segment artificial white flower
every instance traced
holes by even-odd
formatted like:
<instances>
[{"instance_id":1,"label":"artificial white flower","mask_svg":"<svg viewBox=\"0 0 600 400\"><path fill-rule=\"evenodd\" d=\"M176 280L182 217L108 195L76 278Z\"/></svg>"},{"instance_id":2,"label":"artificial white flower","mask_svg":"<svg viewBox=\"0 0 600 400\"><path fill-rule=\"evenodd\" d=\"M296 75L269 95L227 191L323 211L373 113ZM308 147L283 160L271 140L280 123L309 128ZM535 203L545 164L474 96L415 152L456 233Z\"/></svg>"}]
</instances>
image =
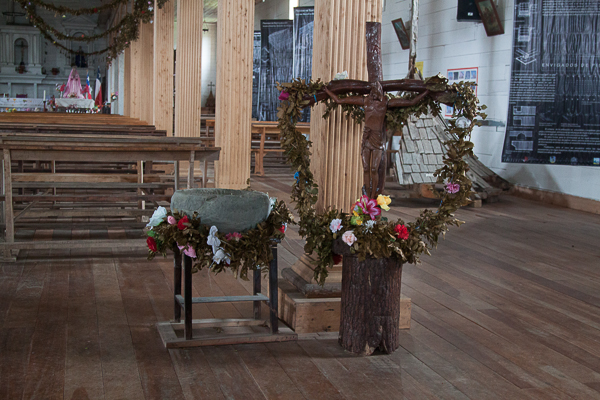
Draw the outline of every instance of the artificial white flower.
<instances>
[{"instance_id":1,"label":"artificial white flower","mask_svg":"<svg viewBox=\"0 0 600 400\"><path fill-rule=\"evenodd\" d=\"M270 215L272 211L272 210L275 205L277 201L277 199L273 197L270 197L269 200L269 204L268 215Z\"/></svg>"},{"instance_id":2,"label":"artificial white flower","mask_svg":"<svg viewBox=\"0 0 600 400\"><path fill-rule=\"evenodd\" d=\"M337 232L342 228L343 228L341 219L333 219L330 224L330 229L332 233L336 233Z\"/></svg>"},{"instance_id":3,"label":"artificial white flower","mask_svg":"<svg viewBox=\"0 0 600 400\"><path fill-rule=\"evenodd\" d=\"M159 206L154 212L149 221L147 225L147 227L152 227L157 226L161 223L162 223L164 219L167 215L167 211L165 207Z\"/></svg>"},{"instance_id":4,"label":"artificial white flower","mask_svg":"<svg viewBox=\"0 0 600 400\"><path fill-rule=\"evenodd\" d=\"M216 235L218 231L217 227L213 225L210 229L209 235L207 239L207 244L211 246L212 246L213 254L216 254L221 242L220 240Z\"/></svg>"},{"instance_id":5,"label":"artificial white flower","mask_svg":"<svg viewBox=\"0 0 600 400\"><path fill-rule=\"evenodd\" d=\"M347 244L350 246L351 246L355 243L357 239L353 232L354 231L346 231L342 236L342 240Z\"/></svg>"},{"instance_id":6,"label":"artificial white flower","mask_svg":"<svg viewBox=\"0 0 600 400\"><path fill-rule=\"evenodd\" d=\"M231 261L229 257L222 248L218 248L216 252L213 257L213 261L218 264L222 263L220 262L224 260L226 264L230 264Z\"/></svg>"},{"instance_id":7,"label":"artificial white flower","mask_svg":"<svg viewBox=\"0 0 600 400\"><path fill-rule=\"evenodd\" d=\"M344 72L336 73L333 79L334 80L339 80L348 79L349 77L348 72L346 71L342 71Z\"/></svg>"},{"instance_id":8,"label":"artificial white flower","mask_svg":"<svg viewBox=\"0 0 600 400\"><path fill-rule=\"evenodd\" d=\"M459 129L464 129L468 128L471 124L471 120L463 116L460 116L456 121L456 127L461 128Z\"/></svg>"},{"instance_id":9,"label":"artificial white flower","mask_svg":"<svg viewBox=\"0 0 600 400\"><path fill-rule=\"evenodd\" d=\"M370 233L376 222L377 221L369 220L364 224L363 228L365 231Z\"/></svg>"}]
</instances>

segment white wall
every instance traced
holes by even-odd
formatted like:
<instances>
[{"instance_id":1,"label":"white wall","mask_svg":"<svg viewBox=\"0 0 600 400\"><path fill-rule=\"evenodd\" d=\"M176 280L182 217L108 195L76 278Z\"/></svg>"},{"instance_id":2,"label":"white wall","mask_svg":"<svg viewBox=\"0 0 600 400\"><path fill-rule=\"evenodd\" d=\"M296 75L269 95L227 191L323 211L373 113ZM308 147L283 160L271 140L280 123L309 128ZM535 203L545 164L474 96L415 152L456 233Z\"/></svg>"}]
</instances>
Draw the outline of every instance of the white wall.
<instances>
[{"instance_id":1,"label":"white wall","mask_svg":"<svg viewBox=\"0 0 600 400\"><path fill-rule=\"evenodd\" d=\"M255 9L255 19L254 28L257 32L260 30L260 20L281 19L289 19L289 0L264 0L266 1L256 4Z\"/></svg>"},{"instance_id":2,"label":"white wall","mask_svg":"<svg viewBox=\"0 0 600 400\"><path fill-rule=\"evenodd\" d=\"M417 61L424 61L424 76L434 75L440 72L445 74L447 69L475 67L479 67L478 96L484 105L488 105L488 119L506 124L511 69L511 58L513 34L513 10L514 0L499 0L499 13L504 22L505 35L486 37L483 23L457 22L456 17L457 0L421 0L419 12L419 38L417 52ZM501 176L513 183L544 190L554 191L596 200L600 200L600 170L596 167L516 164L502 163L501 158L505 131L505 127L482 127L476 129L473 134L476 154L485 164ZM397 79L406 77L408 65L408 50L402 50L391 24L392 19L402 18L404 22L410 19L410 0L386 0L386 5L383 15L382 38L382 47L385 79Z\"/></svg>"}]
</instances>

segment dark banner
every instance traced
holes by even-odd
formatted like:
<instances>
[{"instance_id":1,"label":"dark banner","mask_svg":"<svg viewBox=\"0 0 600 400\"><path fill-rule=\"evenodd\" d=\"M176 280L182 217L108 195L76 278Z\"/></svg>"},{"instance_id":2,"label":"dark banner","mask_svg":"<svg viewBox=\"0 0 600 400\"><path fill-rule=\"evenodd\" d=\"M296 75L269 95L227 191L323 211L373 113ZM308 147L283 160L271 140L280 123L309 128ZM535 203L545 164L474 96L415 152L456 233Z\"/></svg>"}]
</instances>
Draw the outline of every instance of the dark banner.
<instances>
[{"instance_id":1,"label":"dark banner","mask_svg":"<svg viewBox=\"0 0 600 400\"><path fill-rule=\"evenodd\" d=\"M254 34L253 59L253 75L252 98L252 118L258 120L258 107L257 109L258 102L259 88L261 56L261 31L255 31Z\"/></svg>"},{"instance_id":2,"label":"dark banner","mask_svg":"<svg viewBox=\"0 0 600 400\"><path fill-rule=\"evenodd\" d=\"M313 30L314 22L314 7L298 7L294 9L294 22L293 26L294 32L293 41L294 39L293 77L303 79L307 82L311 79L312 73ZM303 113L300 122L310 122L310 108L306 108Z\"/></svg>"},{"instance_id":3,"label":"dark banner","mask_svg":"<svg viewBox=\"0 0 600 400\"><path fill-rule=\"evenodd\" d=\"M276 82L290 82L293 78L293 20L263 20L261 23L261 64L258 103L257 104L258 120L263 121L277 121L277 108L280 102L278 99L280 93L277 88Z\"/></svg>"},{"instance_id":4,"label":"dark banner","mask_svg":"<svg viewBox=\"0 0 600 400\"><path fill-rule=\"evenodd\" d=\"M502 158L502 162L523 163L582 165L600 165L600 38L598 33L600 26L600 0L515 0L512 74L506 134Z\"/></svg>"}]
</instances>

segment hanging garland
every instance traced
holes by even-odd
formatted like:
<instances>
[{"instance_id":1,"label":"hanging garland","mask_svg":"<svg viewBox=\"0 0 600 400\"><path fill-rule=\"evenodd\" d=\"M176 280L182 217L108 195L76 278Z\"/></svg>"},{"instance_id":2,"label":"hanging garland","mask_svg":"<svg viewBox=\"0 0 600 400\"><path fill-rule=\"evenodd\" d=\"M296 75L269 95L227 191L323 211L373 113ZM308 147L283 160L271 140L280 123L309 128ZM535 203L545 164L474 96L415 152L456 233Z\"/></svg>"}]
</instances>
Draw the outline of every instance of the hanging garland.
<instances>
[{"instance_id":1,"label":"hanging garland","mask_svg":"<svg viewBox=\"0 0 600 400\"><path fill-rule=\"evenodd\" d=\"M167 251L176 248L193 259L193 273L203 268L208 268L217 273L229 268L237 276L247 280L249 270L253 270L258 266L263 272L268 270L272 256L271 246L274 239L279 240L283 239L289 223L293 223L293 218L284 202L271 199L271 211L266 221L259 223L256 228L243 232L236 232L225 234L219 233L216 226L204 225L196 213L190 217L174 212L168 211L163 207L159 207L154 213L148 224L146 232L149 251L148 260L153 259L158 253L166 257Z\"/></svg>"},{"instance_id":2,"label":"hanging garland","mask_svg":"<svg viewBox=\"0 0 600 400\"><path fill-rule=\"evenodd\" d=\"M35 5L61 14L86 15L93 14L106 9L113 8L121 4L127 4L129 0L115 0L111 3L95 8L72 9L64 6L57 6L37 0L16 0L26 12L30 21L50 43L70 54L82 54L86 56L93 56L107 53L107 63L115 58L139 37L139 27L141 23L152 23L154 12L154 1L142 0L134 0L132 13L127 13L120 22L102 33L89 36L75 37L64 34L48 24L37 14ZM113 33L117 34L112 44L101 50L90 52L80 52L69 48L59 42L59 40L69 40L89 43ZM157 6L161 9L168 0L157 0Z\"/></svg>"},{"instance_id":3,"label":"hanging garland","mask_svg":"<svg viewBox=\"0 0 600 400\"><path fill-rule=\"evenodd\" d=\"M451 139L444 143L448 151L444 158L444 166L434 173L438 183L445 183L445 191L440 195L441 201L437 211L424 210L416 221L407 223L400 219L392 222L381 216L381 209L388 209L390 198L384 195L372 200L363 195L352 207L352 214L347 214L335 209L329 209L321 213L316 211L315 206L318 196L318 188L310 168L310 142L295 128L302 111L310 103L305 99L314 97L326 85L320 80L306 84L302 79L277 86L282 92L278 116L284 152L295 173L296 181L292 188L291 198L300 217L299 232L306 240L305 252L309 254L315 252L318 258L313 277L322 285L328 274L328 267L332 267L339 256L333 253L333 242L340 239L349 246L350 253L355 254L363 261L366 257L381 258L395 257L402 263L418 263L420 254L430 254L429 250L436 246L440 236L444 234L450 226L459 226L463 223L452 215L459 207L470 204L471 182L466 175L469 168L463 157L473 154L473 143L469 141L473 127L478 124L477 117L485 118L484 110L468 84L463 82L448 87L446 78L439 75L424 81L431 92L442 92L448 90L456 93L453 118L449 122L447 132ZM437 116L440 111L439 105L428 97L412 107L388 109L386 119L388 129L393 131L403 128L411 115L417 117L431 110ZM359 123L364 119L364 111L359 106L341 105L342 112ZM327 99L325 117L339 105ZM413 98L414 94L406 94L403 98Z\"/></svg>"}]
</instances>

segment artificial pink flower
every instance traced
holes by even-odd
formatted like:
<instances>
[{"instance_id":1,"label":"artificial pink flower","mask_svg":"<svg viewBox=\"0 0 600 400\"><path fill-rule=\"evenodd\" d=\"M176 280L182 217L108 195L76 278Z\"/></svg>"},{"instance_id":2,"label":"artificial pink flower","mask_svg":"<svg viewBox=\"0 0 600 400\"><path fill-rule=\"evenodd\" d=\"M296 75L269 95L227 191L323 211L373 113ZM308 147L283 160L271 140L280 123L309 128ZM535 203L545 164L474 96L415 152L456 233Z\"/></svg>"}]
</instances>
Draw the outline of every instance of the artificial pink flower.
<instances>
[{"instance_id":1,"label":"artificial pink flower","mask_svg":"<svg viewBox=\"0 0 600 400\"><path fill-rule=\"evenodd\" d=\"M376 200L370 199L364 194L355 204L361 208L363 214L370 216L372 220L375 220L375 217L381 214L381 209L379 208Z\"/></svg>"},{"instance_id":2,"label":"artificial pink flower","mask_svg":"<svg viewBox=\"0 0 600 400\"><path fill-rule=\"evenodd\" d=\"M233 239L234 239L237 241L239 241L242 237L242 235L241 234L237 232L232 232L234 233L230 233L226 234L225 238L228 242L229 241Z\"/></svg>"},{"instance_id":3,"label":"artificial pink flower","mask_svg":"<svg viewBox=\"0 0 600 400\"><path fill-rule=\"evenodd\" d=\"M403 240L407 240L409 237L409 233L407 227L404 225L397 224L394 229L396 233L398 238Z\"/></svg>"},{"instance_id":4,"label":"artificial pink flower","mask_svg":"<svg viewBox=\"0 0 600 400\"><path fill-rule=\"evenodd\" d=\"M354 231L346 231L342 236L342 240L347 244L350 246L351 246L355 243L357 239L353 232Z\"/></svg>"},{"instance_id":5,"label":"artificial pink flower","mask_svg":"<svg viewBox=\"0 0 600 400\"><path fill-rule=\"evenodd\" d=\"M168 216L167 220L169 224L173 225L177 224L177 220L172 216Z\"/></svg>"},{"instance_id":6,"label":"artificial pink flower","mask_svg":"<svg viewBox=\"0 0 600 400\"><path fill-rule=\"evenodd\" d=\"M281 92L279 96L279 100L280 100L284 101L289 99L289 95L290 96L288 92L284 90L284 91Z\"/></svg>"},{"instance_id":7,"label":"artificial pink flower","mask_svg":"<svg viewBox=\"0 0 600 400\"><path fill-rule=\"evenodd\" d=\"M184 247L185 246L180 246L178 245L179 250L183 250L183 253L188 256L192 258L196 258L197 256L194 248L190 247L189 243Z\"/></svg>"},{"instance_id":8,"label":"artificial pink flower","mask_svg":"<svg viewBox=\"0 0 600 400\"><path fill-rule=\"evenodd\" d=\"M454 183L449 183L447 184L446 185L446 191L449 193L454 194L459 192L460 188L460 184Z\"/></svg>"}]
</instances>

